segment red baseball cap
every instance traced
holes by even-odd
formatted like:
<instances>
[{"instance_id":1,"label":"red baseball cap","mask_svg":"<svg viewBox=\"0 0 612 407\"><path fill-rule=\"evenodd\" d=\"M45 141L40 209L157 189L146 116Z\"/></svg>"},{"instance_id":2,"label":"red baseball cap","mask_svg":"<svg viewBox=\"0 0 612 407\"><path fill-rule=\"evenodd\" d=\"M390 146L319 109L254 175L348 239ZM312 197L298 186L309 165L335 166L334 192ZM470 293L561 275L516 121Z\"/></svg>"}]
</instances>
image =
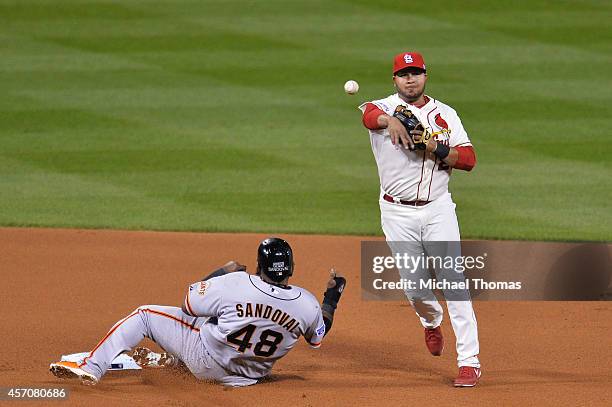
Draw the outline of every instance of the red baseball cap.
<instances>
[{"instance_id":1,"label":"red baseball cap","mask_svg":"<svg viewBox=\"0 0 612 407\"><path fill-rule=\"evenodd\" d=\"M394 64L393 73L394 75L399 71L408 67L415 67L421 69L425 71L426 67L423 57L420 53L414 52L405 52L395 56L394 60Z\"/></svg>"}]
</instances>

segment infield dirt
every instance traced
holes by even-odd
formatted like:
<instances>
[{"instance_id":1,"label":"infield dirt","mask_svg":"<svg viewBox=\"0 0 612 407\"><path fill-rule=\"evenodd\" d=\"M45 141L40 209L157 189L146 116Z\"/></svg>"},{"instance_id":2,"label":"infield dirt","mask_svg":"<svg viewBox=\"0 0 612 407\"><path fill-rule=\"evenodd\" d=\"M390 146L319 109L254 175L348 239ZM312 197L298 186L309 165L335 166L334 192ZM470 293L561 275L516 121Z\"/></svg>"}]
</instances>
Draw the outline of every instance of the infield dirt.
<instances>
[{"instance_id":1,"label":"infield dirt","mask_svg":"<svg viewBox=\"0 0 612 407\"><path fill-rule=\"evenodd\" d=\"M302 343L276 365L271 379L250 388L232 389L197 381L192 376L167 370L108 373L97 387L87 387L54 378L48 371L48 365L64 354L90 350L115 322L141 304L181 305L186 286L231 259L240 260L254 271L256 248L263 234L211 234L0 228L0 267L3 283L2 334L0 338L0 386L56 387L65 386L71 390L69 401L61 405L217 405L230 406L259 405L281 406L374 405L420 405L433 402L437 405L608 405L612 395L612 302L474 302L480 333L483 374L481 383L474 389L454 389L450 386L456 372L453 332L446 317L442 327L448 343L443 357L433 358L425 348L422 328L407 302L362 302L359 283L360 237L285 235L295 250L296 270L292 283L306 288L321 298L329 267L333 265L349 279L332 331L320 350L314 351Z\"/></svg>"}]
</instances>

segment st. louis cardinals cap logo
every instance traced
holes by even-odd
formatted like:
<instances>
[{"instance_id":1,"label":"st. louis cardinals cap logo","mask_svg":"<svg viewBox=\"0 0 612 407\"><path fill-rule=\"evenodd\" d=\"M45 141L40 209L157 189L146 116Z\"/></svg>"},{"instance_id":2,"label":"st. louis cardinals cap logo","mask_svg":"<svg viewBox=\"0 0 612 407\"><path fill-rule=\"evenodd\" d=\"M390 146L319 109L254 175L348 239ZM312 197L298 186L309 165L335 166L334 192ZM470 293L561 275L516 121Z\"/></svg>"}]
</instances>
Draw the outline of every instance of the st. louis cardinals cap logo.
<instances>
[{"instance_id":1,"label":"st. louis cardinals cap logo","mask_svg":"<svg viewBox=\"0 0 612 407\"><path fill-rule=\"evenodd\" d=\"M425 62L421 54L417 52L402 52L404 53L397 54L394 58L394 68L393 72L394 74L401 70L409 67L413 67L421 69L426 70Z\"/></svg>"}]
</instances>

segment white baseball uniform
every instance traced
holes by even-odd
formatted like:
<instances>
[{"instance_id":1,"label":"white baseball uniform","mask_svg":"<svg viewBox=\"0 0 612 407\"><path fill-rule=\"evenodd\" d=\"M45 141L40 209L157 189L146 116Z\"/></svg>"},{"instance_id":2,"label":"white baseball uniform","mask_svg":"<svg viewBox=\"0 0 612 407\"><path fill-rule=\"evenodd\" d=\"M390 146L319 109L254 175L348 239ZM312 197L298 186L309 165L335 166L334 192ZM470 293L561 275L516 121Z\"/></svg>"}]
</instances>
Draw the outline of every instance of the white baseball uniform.
<instances>
[{"instance_id":1,"label":"white baseball uniform","mask_svg":"<svg viewBox=\"0 0 612 407\"><path fill-rule=\"evenodd\" d=\"M80 366L84 370L95 375L99 379L108 369L112 360L119 354L134 347L145 337L152 339L166 351L179 357L198 379L212 379L231 386L244 386L254 384L261 378L269 374L275 362L289 352L295 345L300 336L304 337L311 347L318 348L325 334L325 327L319 303L314 296L305 289L295 286L282 287L266 283L260 277L241 272L235 272L190 285L185 301L186 308L194 317L183 313L180 308L154 305L141 306L125 318L116 323L106 336L90 353Z\"/></svg>"},{"instance_id":2,"label":"white baseball uniform","mask_svg":"<svg viewBox=\"0 0 612 407\"><path fill-rule=\"evenodd\" d=\"M434 155L421 150L411 151L393 145L387 129L369 130L373 154L377 164L381 188L380 196L381 226L391 249L395 253L400 245L405 253L407 247L415 249L416 245L401 245L404 242L460 241L460 236L454 203L448 190L448 184L452 169ZM415 114L426 129L433 134L435 140L450 147L470 146L471 142L455 110L443 103L430 97L421 108L406 103L396 93L383 99L370 102L391 117L397 105L405 105ZM446 301L453 329L455 333L459 366L481 367L478 359L479 349L477 325L471 301ZM442 323L443 309L430 289L405 290L406 295L425 328L435 328ZM428 271L421 269L410 275L400 268L401 278L428 279ZM401 201L427 201L422 206L401 204ZM365 113L367 102L358 107ZM418 256L422 250L410 254ZM461 255L455 251L449 255ZM392 203L385 200L385 194Z\"/></svg>"}]
</instances>

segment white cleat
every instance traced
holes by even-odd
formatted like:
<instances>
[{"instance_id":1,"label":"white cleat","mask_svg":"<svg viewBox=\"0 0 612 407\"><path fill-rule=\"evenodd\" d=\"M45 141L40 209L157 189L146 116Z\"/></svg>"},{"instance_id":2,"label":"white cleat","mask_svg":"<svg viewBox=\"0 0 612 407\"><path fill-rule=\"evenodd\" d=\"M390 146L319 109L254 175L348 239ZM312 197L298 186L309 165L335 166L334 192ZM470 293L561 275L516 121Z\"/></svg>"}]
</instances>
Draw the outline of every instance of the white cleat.
<instances>
[{"instance_id":1,"label":"white cleat","mask_svg":"<svg viewBox=\"0 0 612 407\"><path fill-rule=\"evenodd\" d=\"M52 374L59 378L66 379L79 379L85 385L94 385L98 383L98 379L92 374L87 372L79 367L78 363L65 361L59 361L61 362L51 363L50 366L50 370Z\"/></svg>"}]
</instances>

